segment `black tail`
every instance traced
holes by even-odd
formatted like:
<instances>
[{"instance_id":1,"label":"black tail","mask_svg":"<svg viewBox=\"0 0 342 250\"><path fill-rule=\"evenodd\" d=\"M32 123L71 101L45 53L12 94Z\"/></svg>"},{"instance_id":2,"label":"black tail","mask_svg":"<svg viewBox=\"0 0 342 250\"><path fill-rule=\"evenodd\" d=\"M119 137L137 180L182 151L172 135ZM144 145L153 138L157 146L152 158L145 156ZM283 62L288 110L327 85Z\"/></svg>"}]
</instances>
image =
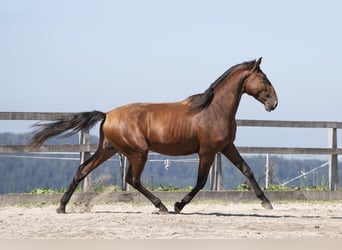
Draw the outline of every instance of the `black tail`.
<instances>
[{"instance_id":1,"label":"black tail","mask_svg":"<svg viewBox=\"0 0 342 250\"><path fill-rule=\"evenodd\" d=\"M86 112L78 113L74 115L67 116L60 119L58 121L45 123L38 123L32 126L38 128L36 133L31 139L29 143L29 147L35 148L41 146L45 140L49 138L60 134L64 132L70 131L62 136L67 137L72 135L84 129L89 129L93 127L96 123L105 119L106 115L105 113L98 111L93 111L91 112Z\"/></svg>"}]
</instances>

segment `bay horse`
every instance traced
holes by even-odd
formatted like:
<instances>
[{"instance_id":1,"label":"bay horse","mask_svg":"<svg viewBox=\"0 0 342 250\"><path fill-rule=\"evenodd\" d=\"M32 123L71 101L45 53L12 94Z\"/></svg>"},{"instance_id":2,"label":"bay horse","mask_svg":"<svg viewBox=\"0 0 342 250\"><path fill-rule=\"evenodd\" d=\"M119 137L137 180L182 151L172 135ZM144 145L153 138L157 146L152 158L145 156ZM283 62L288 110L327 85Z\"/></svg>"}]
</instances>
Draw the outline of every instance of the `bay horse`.
<instances>
[{"instance_id":1,"label":"bay horse","mask_svg":"<svg viewBox=\"0 0 342 250\"><path fill-rule=\"evenodd\" d=\"M252 96L263 104L266 111L273 111L277 106L278 100L274 87L260 68L262 57L258 59L235 65L222 74L217 80L213 82L205 92L191 96L182 101L170 103L135 103L122 106L105 113L99 111L85 112L63 117L56 121L34 124L38 129L29 143L30 148L41 146L46 139L56 135L63 134L69 136L81 130L90 128L101 121L99 143L97 151L86 161L80 165L68 188L62 197L57 212L66 213L66 206L79 183L95 168L118 152L126 156L129 162L129 167L125 178L127 182L149 199L161 214L169 212L161 200L143 186L141 182L141 176L150 150L161 154L172 155L187 155L197 153L199 157L198 177L195 187L179 202L175 202L174 209L177 214L184 208L204 186L216 153L220 152L230 160L248 179L256 195L261 201L262 206L267 209L273 209L271 204L258 184L251 169L238 152L234 143L236 132L236 122L235 117L241 97L244 93Z\"/></svg>"}]
</instances>

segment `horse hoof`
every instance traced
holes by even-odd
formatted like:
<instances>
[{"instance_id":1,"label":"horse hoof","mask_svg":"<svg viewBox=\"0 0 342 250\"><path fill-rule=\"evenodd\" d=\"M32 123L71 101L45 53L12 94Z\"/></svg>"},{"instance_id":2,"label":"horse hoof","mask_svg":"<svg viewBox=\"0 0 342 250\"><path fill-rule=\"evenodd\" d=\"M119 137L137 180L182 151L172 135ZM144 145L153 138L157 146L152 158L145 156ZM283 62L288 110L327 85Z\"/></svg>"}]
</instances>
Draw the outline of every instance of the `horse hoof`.
<instances>
[{"instance_id":1,"label":"horse hoof","mask_svg":"<svg viewBox=\"0 0 342 250\"><path fill-rule=\"evenodd\" d=\"M272 210L273 208L273 207L269 201L263 201L262 204L262 206L266 209Z\"/></svg>"},{"instance_id":2,"label":"horse hoof","mask_svg":"<svg viewBox=\"0 0 342 250\"><path fill-rule=\"evenodd\" d=\"M180 213L184 206L181 202L176 202L174 206L175 213L178 214Z\"/></svg>"},{"instance_id":3,"label":"horse hoof","mask_svg":"<svg viewBox=\"0 0 342 250\"><path fill-rule=\"evenodd\" d=\"M56 212L59 214L66 214L65 208L62 208L60 207L56 209Z\"/></svg>"}]
</instances>

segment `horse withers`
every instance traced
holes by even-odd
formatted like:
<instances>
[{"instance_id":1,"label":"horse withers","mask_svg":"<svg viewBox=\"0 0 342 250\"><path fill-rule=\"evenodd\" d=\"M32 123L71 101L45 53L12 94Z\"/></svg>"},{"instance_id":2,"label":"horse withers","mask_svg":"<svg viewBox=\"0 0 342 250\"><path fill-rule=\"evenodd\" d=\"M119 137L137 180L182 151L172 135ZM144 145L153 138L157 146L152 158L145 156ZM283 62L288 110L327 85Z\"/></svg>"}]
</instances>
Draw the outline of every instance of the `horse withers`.
<instances>
[{"instance_id":1,"label":"horse withers","mask_svg":"<svg viewBox=\"0 0 342 250\"><path fill-rule=\"evenodd\" d=\"M118 152L123 154L128 158L129 166L126 177L126 181L140 192L153 203L155 207L159 209L159 213L167 213L168 210L161 200L143 186L141 182L141 174L144 168L150 150L161 154L172 155L185 155L197 153L199 157L198 177L195 187L180 202L176 202L174 206L175 213L179 213L205 185L210 168L216 153L220 152L230 160L248 179L256 195L261 200L263 208L272 209L272 205L266 197L254 177L253 172L238 152L234 143L236 131L236 122L235 118L242 94L247 93L262 103L267 111L272 111L277 107L278 99L274 88L266 76L260 68L261 59L241 63L232 67L211 84L207 90L202 93L191 96L181 101L170 103L135 103L122 106L105 113L97 111L79 113L53 122L35 124L39 131L32 137L29 147L39 147L47 139L53 136L67 132L67 137L81 130L90 128L101 121L99 143L97 151L86 161L80 165L74 177L60 202L57 213L65 213L66 206L79 183L95 168Z\"/></svg>"}]
</instances>

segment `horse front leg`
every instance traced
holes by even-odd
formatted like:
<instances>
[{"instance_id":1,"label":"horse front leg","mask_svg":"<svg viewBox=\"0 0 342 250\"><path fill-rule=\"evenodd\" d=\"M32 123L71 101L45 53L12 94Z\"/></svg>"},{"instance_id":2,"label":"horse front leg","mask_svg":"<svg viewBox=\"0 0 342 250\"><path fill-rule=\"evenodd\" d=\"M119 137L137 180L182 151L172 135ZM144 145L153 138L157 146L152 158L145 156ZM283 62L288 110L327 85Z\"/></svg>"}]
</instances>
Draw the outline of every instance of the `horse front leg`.
<instances>
[{"instance_id":1,"label":"horse front leg","mask_svg":"<svg viewBox=\"0 0 342 250\"><path fill-rule=\"evenodd\" d=\"M231 144L225 148L222 152L243 174L247 177L256 195L262 202L262 206L266 209L273 209L273 208L270 201L268 200L258 184L254 176L254 174L248 165L243 159L240 154L237 150L234 144Z\"/></svg>"},{"instance_id":2,"label":"horse front leg","mask_svg":"<svg viewBox=\"0 0 342 250\"><path fill-rule=\"evenodd\" d=\"M196 186L192 189L190 193L185 196L181 201L182 202L176 202L174 206L175 212L179 214L186 204L190 203L190 202L199 191L205 186L210 168L214 160L215 154L214 155L204 156L200 156L200 160L198 174Z\"/></svg>"}]
</instances>

